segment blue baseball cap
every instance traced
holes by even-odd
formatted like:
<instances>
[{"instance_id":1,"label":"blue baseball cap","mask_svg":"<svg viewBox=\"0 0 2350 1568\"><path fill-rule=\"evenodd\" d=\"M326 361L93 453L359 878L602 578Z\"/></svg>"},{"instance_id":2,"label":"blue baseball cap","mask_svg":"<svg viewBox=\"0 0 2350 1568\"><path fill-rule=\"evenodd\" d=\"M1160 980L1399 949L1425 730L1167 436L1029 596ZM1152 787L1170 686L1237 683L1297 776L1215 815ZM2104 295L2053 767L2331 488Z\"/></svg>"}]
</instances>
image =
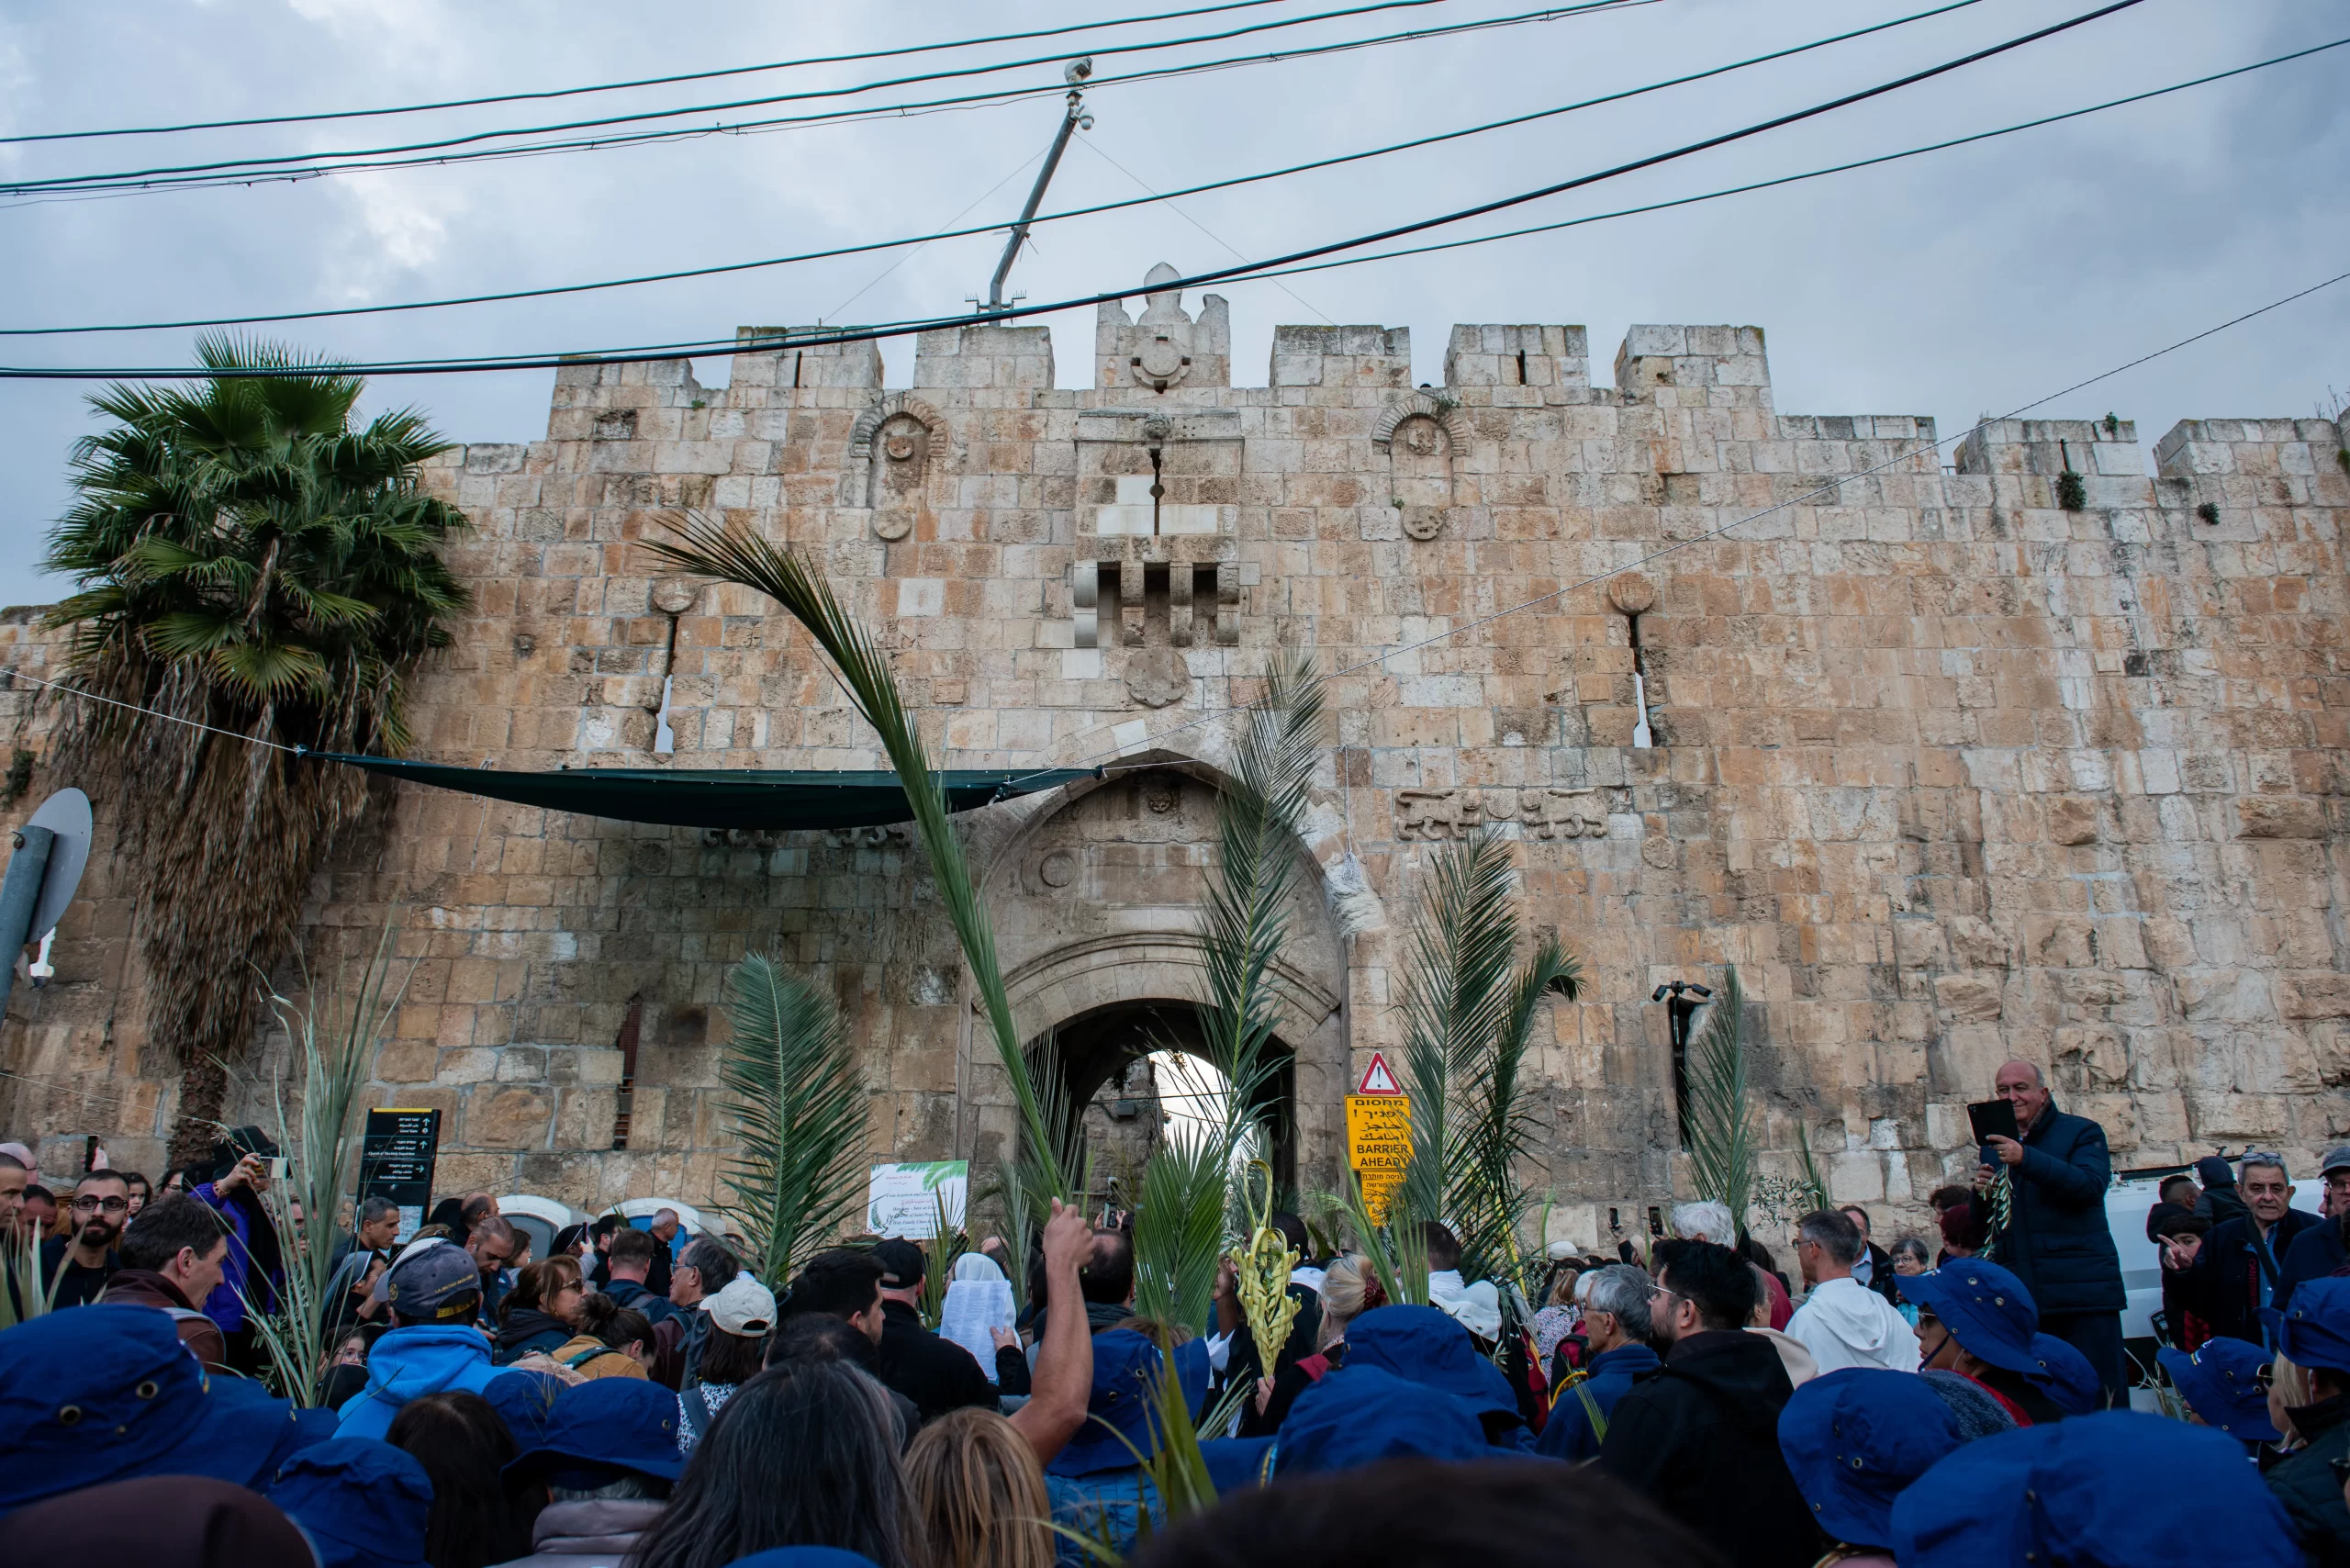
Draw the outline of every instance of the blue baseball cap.
<instances>
[{"instance_id":1,"label":"blue baseball cap","mask_svg":"<svg viewBox=\"0 0 2350 1568\"><path fill-rule=\"evenodd\" d=\"M333 1433L333 1412L302 1413L244 1380L210 1374L184 1349L171 1316L141 1305L100 1304L39 1316L0 1333L0 1513L64 1492L148 1475L186 1473L250 1486L265 1480L292 1453Z\"/></svg>"},{"instance_id":2,"label":"blue baseball cap","mask_svg":"<svg viewBox=\"0 0 2350 1568\"><path fill-rule=\"evenodd\" d=\"M2325 1277L2305 1281L2294 1287L2289 1305L2280 1313L2264 1308L2264 1321L2272 1317L2277 1348L2298 1366L2350 1372L2350 1278Z\"/></svg>"},{"instance_id":3,"label":"blue baseball cap","mask_svg":"<svg viewBox=\"0 0 2350 1568\"><path fill-rule=\"evenodd\" d=\"M2259 1373L2269 1365L2269 1358L2261 1348L2232 1337L2210 1339L2191 1354L2168 1346L2156 1350L2158 1360L2185 1400L2205 1425L2244 1441L2275 1441L2281 1436L2269 1419L2266 1389L2259 1381Z\"/></svg>"},{"instance_id":4,"label":"blue baseball cap","mask_svg":"<svg viewBox=\"0 0 2350 1568\"><path fill-rule=\"evenodd\" d=\"M1914 1373L1871 1368L1849 1368L1813 1379L1797 1387L1778 1418L1780 1449L1795 1482L1822 1528L1843 1544L1884 1548L1891 1543L1893 1502L1909 1484L1964 1440L1957 1420L1942 1399Z\"/></svg>"},{"instance_id":5,"label":"blue baseball cap","mask_svg":"<svg viewBox=\"0 0 2350 1568\"><path fill-rule=\"evenodd\" d=\"M1132 1468L1156 1450L1154 1386L1164 1361L1154 1341L1132 1329L1111 1329L1092 1336L1093 1373L1086 1423L1046 1468L1049 1473L1074 1478L1106 1471ZM1181 1356L1178 1357L1178 1377L1182 1375Z\"/></svg>"},{"instance_id":6,"label":"blue baseball cap","mask_svg":"<svg viewBox=\"0 0 2350 1568\"><path fill-rule=\"evenodd\" d=\"M1465 1401L1429 1384L1407 1380L1378 1367L1357 1365L1350 1347L1347 1365L1324 1376L1298 1395L1280 1431L1274 1469L1279 1476L1348 1470L1403 1456L1458 1461L1494 1457L1481 1419Z\"/></svg>"},{"instance_id":7,"label":"blue baseball cap","mask_svg":"<svg viewBox=\"0 0 2350 1568\"><path fill-rule=\"evenodd\" d=\"M677 1444L678 1396L662 1384L641 1379L611 1377L596 1379L561 1389L547 1415L543 1434L506 1466L506 1474L543 1473L558 1485L584 1490L609 1484L623 1472L675 1481L685 1467Z\"/></svg>"},{"instance_id":8,"label":"blue baseball cap","mask_svg":"<svg viewBox=\"0 0 2350 1568\"><path fill-rule=\"evenodd\" d=\"M545 1439L556 1399L568 1384L550 1373L512 1369L491 1379L481 1392L505 1424L518 1452L537 1449Z\"/></svg>"},{"instance_id":9,"label":"blue baseball cap","mask_svg":"<svg viewBox=\"0 0 2350 1568\"><path fill-rule=\"evenodd\" d=\"M264 1495L301 1526L319 1551L321 1568L422 1568L433 1490L422 1465L405 1450L374 1439L333 1439L303 1450L286 1462Z\"/></svg>"},{"instance_id":10,"label":"blue baseball cap","mask_svg":"<svg viewBox=\"0 0 2350 1568\"><path fill-rule=\"evenodd\" d=\"M1479 1417L1506 1417L1508 1424L1522 1424L1523 1416L1506 1375L1478 1351L1467 1329L1442 1310L1427 1306L1397 1304L1360 1314L1347 1326L1347 1369L1373 1368L1452 1395Z\"/></svg>"},{"instance_id":11,"label":"blue baseball cap","mask_svg":"<svg viewBox=\"0 0 2350 1568\"><path fill-rule=\"evenodd\" d=\"M2133 1411L2112 1411L2008 1432L1960 1446L1904 1491L1894 1506L1892 1551L1903 1568L1986 1568L1986 1564L2031 1563L2036 1568L2204 1568L2222 1562L2233 1568L2295 1568L2304 1560L2284 1510L2235 1440L2208 1428Z\"/></svg>"}]
</instances>

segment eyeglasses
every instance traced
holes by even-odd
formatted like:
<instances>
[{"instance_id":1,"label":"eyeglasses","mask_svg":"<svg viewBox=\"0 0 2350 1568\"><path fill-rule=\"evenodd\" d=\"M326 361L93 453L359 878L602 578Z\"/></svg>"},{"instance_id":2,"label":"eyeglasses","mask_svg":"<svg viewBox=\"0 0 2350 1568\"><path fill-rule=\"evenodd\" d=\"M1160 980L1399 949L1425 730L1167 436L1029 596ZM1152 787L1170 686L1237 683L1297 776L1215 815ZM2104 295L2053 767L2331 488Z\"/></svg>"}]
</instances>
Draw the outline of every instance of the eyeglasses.
<instances>
[{"instance_id":1,"label":"eyeglasses","mask_svg":"<svg viewBox=\"0 0 2350 1568\"><path fill-rule=\"evenodd\" d=\"M88 1213L103 1210L110 1215L127 1212L129 1201L124 1197L109 1197L102 1198L93 1195L75 1196L70 1206L76 1212Z\"/></svg>"}]
</instances>

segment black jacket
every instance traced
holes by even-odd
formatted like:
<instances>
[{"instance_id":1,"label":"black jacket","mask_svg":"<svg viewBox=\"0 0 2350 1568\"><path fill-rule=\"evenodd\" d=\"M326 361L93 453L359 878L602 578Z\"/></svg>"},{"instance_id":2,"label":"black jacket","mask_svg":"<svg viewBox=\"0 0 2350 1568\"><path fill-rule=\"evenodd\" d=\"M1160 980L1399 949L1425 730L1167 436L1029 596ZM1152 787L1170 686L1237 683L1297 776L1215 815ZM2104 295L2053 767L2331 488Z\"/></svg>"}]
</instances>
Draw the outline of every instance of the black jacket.
<instances>
[{"instance_id":1,"label":"black jacket","mask_svg":"<svg viewBox=\"0 0 2350 1568\"><path fill-rule=\"evenodd\" d=\"M2105 1134L2098 1123L2058 1111L2051 1102L2023 1138L2024 1160L2009 1170L2012 1198L2009 1226L1995 1238L1997 1261L2017 1275L2030 1292L2041 1316L2121 1311L2127 1302L2118 1256L2107 1222L2104 1200L2112 1174ZM1990 1213L1988 1194L1975 1194L1975 1215L1987 1226Z\"/></svg>"},{"instance_id":2,"label":"black jacket","mask_svg":"<svg viewBox=\"0 0 2350 1568\"><path fill-rule=\"evenodd\" d=\"M2178 1273L2177 1296L2220 1337L2232 1337L2258 1345L2266 1343L2258 1313L2261 1269L2253 1247L2254 1221L2248 1215L2216 1226L2204 1240L2193 1265ZM2316 1215L2288 1208L2272 1232L2271 1246L2280 1271L2272 1294L2280 1298L2286 1292L2282 1266L2298 1237L2312 1228L2332 1229Z\"/></svg>"},{"instance_id":3,"label":"black jacket","mask_svg":"<svg viewBox=\"0 0 2350 1568\"><path fill-rule=\"evenodd\" d=\"M1904 1302L1895 1285L1896 1271L1889 1252L1872 1242L1867 1245L1866 1254L1872 1264L1871 1277L1865 1287L1897 1307Z\"/></svg>"},{"instance_id":4,"label":"black jacket","mask_svg":"<svg viewBox=\"0 0 2350 1568\"><path fill-rule=\"evenodd\" d=\"M2275 1294L2274 1305L2284 1309L2294 1287L2303 1281L2330 1276L2350 1262L2350 1248L2344 1248L2343 1220L2336 1218L2306 1227L2292 1239L2281 1257L2281 1282Z\"/></svg>"},{"instance_id":5,"label":"black jacket","mask_svg":"<svg viewBox=\"0 0 2350 1568\"><path fill-rule=\"evenodd\" d=\"M915 1307L901 1302L885 1299L882 1338L877 1351L874 1371L883 1383L912 1400L924 1424L953 1409L970 1406L995 1410L999 1393L967 1350L923 1328Z\"/></svg>"},{"instance_id":6,"label":"black jacket","mask_svg":"<svg viewBox=\"0 0 2350 1568\"><path fill-rule=\"evenodd\" d=\"M2345 1507L2343 1484L2332 1472L2331 1462L2350 1455L2350 1396L2337 1395L2310 1406L2290 1409L2288 1413L2307 1446L2267 1472L2264 1479L2286 1509L2309 1562L2318 1568L2343 1568L2350 1563L2350 1507Z\"/></svg>"},{"instance_id":7,"label":"black jacket","mask_svg":"<svg viewBox=\"0 0 2350 1568\"><path fill-rule=\"evenodd\" d=\"M496 1335L492 1359L494 1365L508 1365L531 1353L541 1351L553 1352L573 1338L577 1330L552 1315L535 1308L521 1308L512 1311Z\"/></svg>"},{"instance_id":8,"label":"black jacket","mask_svg":"<svg viewBox=\"0 0 2350 1568\"><path fill-rule=\"evenodd\" d=\"M1673 1346L1662 1368L1639 1377L1614 1406L1597 1462L1602 1471L1630 1486L1690 1528L1736 1568L1809 1568L1824 1549L1824 1540L1782 1457L1777 1434L1778 1417L1794 1392L1778 1353L1767 1338L1738 1331L1710 1331L1684 1337Z\"/></svg>"}]
</instances>

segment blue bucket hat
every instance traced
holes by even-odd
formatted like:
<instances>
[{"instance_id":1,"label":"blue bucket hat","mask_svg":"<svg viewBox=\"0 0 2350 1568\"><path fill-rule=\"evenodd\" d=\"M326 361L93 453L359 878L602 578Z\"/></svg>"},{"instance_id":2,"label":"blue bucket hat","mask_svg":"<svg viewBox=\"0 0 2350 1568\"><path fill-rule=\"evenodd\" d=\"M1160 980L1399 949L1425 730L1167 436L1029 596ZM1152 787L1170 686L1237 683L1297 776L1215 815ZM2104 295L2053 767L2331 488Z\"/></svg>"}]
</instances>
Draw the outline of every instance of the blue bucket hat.
<instances>
[{"instance_id":1,"label":"blue bucket hat","mask_svg":"<svg viewBox=\"0 0 2350 1568\"><path fill-rule=\"evenodd\" d=\"M2263 1310L2264 1321L2270 1321L2279 1350L2299 1366L2350 1372L2350 1278L2326 1277L2306 1281L2294 1287L2289 1306L2280 1313L2272 1308Z\"/></svg>"},{"instance_id":2,"label":"blue bucket hat","mask_svg":"<svg viewBox=\"0 0 2350 1568\"><path fill-rule=\"evenodd\" d=\"M1523 1417L1508 1379L1477 1350L1467 1329L1440 1309L1399 1304L1360 1314L1348 1327L1346 1368L1374 1368L1452 1395L1480 1417L1507 1417L1507 1424L1522 1424Z\"/></svg>"},{"instance_id":3,"label":"blue bucket hat","mask_svg":"<svg viewBox=\"0 0 2350 1568\"><path fill-rule=\"evenodd\" d=\"M285 1463L264 1495L301 1526L318 1550L322 1568L423 1568L427 1528L433 1498L432 1485L420 1463L405 1450L374 1439L334 1439L306 1450Z\"/></svg>"},{"instance_id":4,"label":"blue bucket hat","mask_svg":"<svg viewBox=\"0 0 2350 1568\"><path fill-rule=\"evenodd\" d=\"M1913 1276L1896 1276L1895 1285L1906 1298L1934 1314L1968 1354L1989 1365L2019 1372L2070 1414L2085 1414L2098 1407L2102 1389L2093 1367L2068 1343L2039 1331L2036 1303L2019 1277L1997 1263L1973 1258L1953 1260L1940 1269Z\"/></svg>"},{"instance_id":5,"label":"blue bucket hat","mask_svg":"<svg viewBox=\"0 0 2350 1568\"><path fill-rule=\"evenodd\" d=\"M1086 1423L1046 1467L1048 1473L1072 1478L1136 1466L1137 1452L1147 1458L1155 1449L1153 1383L1163 1362L1157 1346L1142 1333L1128 1329L1111 1329L1092 1336L1093 1374ZM1184 1359L1179 1347L1177 1374L1182 1379ZM1199 1358L1204 1367L1204 1345Z\"/></svg>"},{"instance_id":6,"label":"blue bucket hat","mask_svg":"<svg viewBox=\"0 0 2350 1568\"><path fill-rule=\"evenodd\" d=\"M187 1473L249 1486L264 1480L294 1451L333 1433L333 1412L316 1412L307 1420L288 1403L233 1377L209 1375L183 1346L169 1315L142 1305L101 1304L39 1316L0 1333L0 1513L59 1494L146 1475Z\"/></svg>"},{"instance_id":7,"label":"blue bucket hat","mask_svg":"<svg viewBox=\"0 0 2350 1568\"><path fill-rule=\"evenodd\" d=\"M835 1547L824 1546L794 1546L769 1549L733 1561L728 1568L878 1568L871 1560L859 1553Z\"/></svg>"},{"instance_id":8,"label":"blue bucket hat","mask_svg":"<svg viewBox=\"0 0 2350 1568\"><path fill-rule=\"evenodd\" d=\"M481 1393L504 1422L518 1452L534 1450L544 1442L557 1397L568 1385L563 1380L543 1372L514 1370L492 1378Z\"/></svg>"},{"instance_id":9,"label":"blue bucket hat","mask_svg":"<svg viewBox=\"0 0 2350 1568\"><path fill-rule=\"evenodd\" d=\"M540 1438L506 1466L505 1474L544 1473L558 1485L588 1489L609 1483L619 1473L631 1473L675 1481L685 1467L677 1444L678 1405L674 1392L647 1379L599 1378L564 1388L555 1398Z\"/></svg>"},{"instance_id":10,"label":"blue bucket hat","mask_svg":"<svg viewBox=\"0 0 2350 1568\"><path fill-rule=\"evenodd\" d=\"M2168 1346L2157 1350L2157 1359L2187 1403L2205 1425L2243 1441L2275 1441L2281 1436L2269 1420L2266 1390L2258 1377L2270 1360L2261 1348L2231 1337L2210 1339L2191 1354Z\"/></svg>"},{"instance_id":11,"label":"blue bucket hat","mask_svg":"<svg viewBox=\"0 0 2350 1568\"><path fill-rule=\"evenodd\" d=\"M2114 1411L2015 1430L1965 1444L1942 1460L1901 1495L1894 1506L1892 1551L1903 1568L1981 1568L1989 1563L2031 1563L2036 1568L2199 1568L2223 1562L2232 1568L2296 1568L2303 1557L2282 1507L2234 1440L2208 1428L2133 1411Z\"/></svg>"},{"instance_id":12,"label":"blue bucket hat","mask_svg":"<svg viewBox=\"0 0 2350 1568\"><path fill-rule=\"evenodd\" d=\"M1327 1374L1298 1395L1280 1431L1274 1469L1280 1476L1348 1470L1403 1456L1458 1461L1494 1457L1482 1421L1466 1402L1430 1384L1410 1381L1377 1367L1357 1365L1350 1349L1348 1365Z\"/></svg>"},{"instance_id":13,"label":"blue bucket hat","mask_svg":"<svg viewBox=\"0 0 2350 1568\"><path fill-rule=\"evenodd\" d=\"M1891 1542L1893 1504L1903 1490L1965 1439L1949 1406L1919 1377L1908 1372L1851 1367L1813 1379L1797 1387L1778 1418L1780 1449L1795 1482L1823 1529L1846 1545L1885 1548Z\"/></svg>"}]
</instances>

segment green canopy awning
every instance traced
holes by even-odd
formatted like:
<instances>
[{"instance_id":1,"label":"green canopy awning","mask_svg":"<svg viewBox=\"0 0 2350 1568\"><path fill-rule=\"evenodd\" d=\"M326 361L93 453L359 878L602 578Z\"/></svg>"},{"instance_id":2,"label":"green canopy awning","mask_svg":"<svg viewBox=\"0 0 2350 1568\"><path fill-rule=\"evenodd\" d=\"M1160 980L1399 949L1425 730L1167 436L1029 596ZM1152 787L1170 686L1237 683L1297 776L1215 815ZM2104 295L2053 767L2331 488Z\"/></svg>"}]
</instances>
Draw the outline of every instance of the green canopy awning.
<instances>
[{"instance_id":1,"label":"green canopy awning","mask_svg":"<svg viewBox=\"0 0 2350 1568\"><path fill-rule=\"evenodd\" d=\"M914 813L897 774L887 771L697 771L657 769L576 769L550 772L510 772L372 756L311 752L307 756L422 784L524 805L629 822L711 829L813 830L882 826L911 822ZM1100 776L1098 769L945 770L934 775L945 788L950 812L958 812Z\"/></svg>"}]
</instances>

